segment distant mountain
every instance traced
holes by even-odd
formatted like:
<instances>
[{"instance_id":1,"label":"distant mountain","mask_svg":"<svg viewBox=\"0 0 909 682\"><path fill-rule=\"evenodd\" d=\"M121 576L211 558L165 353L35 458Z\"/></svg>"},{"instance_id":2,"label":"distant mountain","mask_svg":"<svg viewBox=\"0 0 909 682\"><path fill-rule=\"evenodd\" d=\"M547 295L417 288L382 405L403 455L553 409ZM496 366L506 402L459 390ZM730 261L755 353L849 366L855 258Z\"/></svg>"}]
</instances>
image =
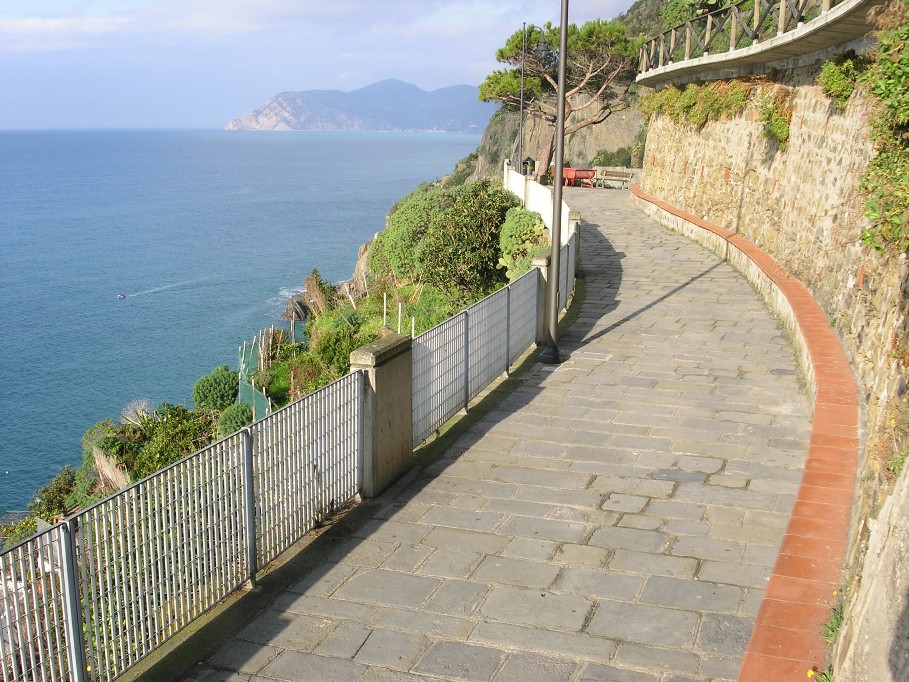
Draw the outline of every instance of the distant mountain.
<instances>
[{"instance_id":1,"label":"distant mountain","mask_svg":"<svg viewBox=\"0 0 909 682\"><path fill-rule=\"evenodd\" d=\"M463 85L453 86L427 92L411 84L396 80L386 80L354 91L318 90L279 93L270 99L260 108L228 124L226 130L376 131L482 132L496 109L496 105L479 101L477 87Z\"/></svg>"}]
</instances>

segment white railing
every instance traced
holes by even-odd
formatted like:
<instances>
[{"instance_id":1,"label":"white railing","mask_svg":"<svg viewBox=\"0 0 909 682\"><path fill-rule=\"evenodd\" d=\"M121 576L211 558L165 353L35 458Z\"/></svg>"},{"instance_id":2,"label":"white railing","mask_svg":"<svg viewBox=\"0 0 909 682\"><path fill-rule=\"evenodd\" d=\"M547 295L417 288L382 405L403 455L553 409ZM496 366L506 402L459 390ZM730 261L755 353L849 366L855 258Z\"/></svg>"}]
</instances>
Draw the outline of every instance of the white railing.
<instances>
[{"instance_id":1,"label":"white railing","mask_svg":"<svg viewBox=\"0 0 909 682\"><path fill-rule=\"evenodd\" d=\"M0 681L45 680L107 680L119 676L245 582L254 582L257 572L324 519L356 496L363 483L365 377L359 370L139 482L0 553ZM541 270L534 268L516 281L413 340L413 442L422 442L510 367L536 339L544 305ZM565 205L559 292L559 308L565 307L574 282L578 237ZM552 219L551 192L517 174L523 199L531 198L531 208Z\"/></svg>"}]
</instances>

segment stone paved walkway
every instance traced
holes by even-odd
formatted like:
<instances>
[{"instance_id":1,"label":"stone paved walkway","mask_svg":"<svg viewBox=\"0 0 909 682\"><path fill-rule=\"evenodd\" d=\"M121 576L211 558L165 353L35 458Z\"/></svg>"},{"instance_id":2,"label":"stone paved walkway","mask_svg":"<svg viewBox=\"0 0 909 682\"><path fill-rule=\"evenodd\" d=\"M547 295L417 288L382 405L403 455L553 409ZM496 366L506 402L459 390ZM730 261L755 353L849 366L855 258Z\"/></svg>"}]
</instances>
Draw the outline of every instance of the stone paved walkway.
<instances>
[{"instance_id":1,"label":"stone paved walkway","mask_svg":"<svg viewBox=\"0 0 909 682\"><path fill-rule=\"evenodd\" d=\"M797 492L810 432L810 404L797 378L790 347L772 315L738 274L702 248L652 223L633 208L625 191L569 189L566 199L583 216L582 257L587 292L579 316L559 344L570 359L556 368L538 365L515 391L450 448L445 457L384 497L373 519L336 549L329 560L285 593L195 672L193 680L535 680L604 680L614 682L676 682L734 680Z\"/></svg>"}]
</instances>

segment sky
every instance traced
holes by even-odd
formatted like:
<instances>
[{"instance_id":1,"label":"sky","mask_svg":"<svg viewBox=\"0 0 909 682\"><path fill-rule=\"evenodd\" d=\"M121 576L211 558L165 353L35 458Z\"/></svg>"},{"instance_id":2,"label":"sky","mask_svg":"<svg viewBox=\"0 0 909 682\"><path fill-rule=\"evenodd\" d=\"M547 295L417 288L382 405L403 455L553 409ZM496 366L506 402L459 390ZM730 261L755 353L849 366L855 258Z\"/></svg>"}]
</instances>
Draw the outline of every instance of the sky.
<instances>
[{"instance_id":1,"label":"sky","mask_svg":"<svg viewBox=\"0 0 909 682\"><path fill-rule=\"evenodd\" d=\"M317 89L354 90L388 78L401 79L426 90L461 84L477 85L497 67L495 52L522 23L560 23L561 0L0 0L0 129L143 128L222 128L231 120L252 111L278 92ZM579 24L594 18L612 19L630 6L632 0L569 0L569 22Z\"/></svg>"}]
</instances>

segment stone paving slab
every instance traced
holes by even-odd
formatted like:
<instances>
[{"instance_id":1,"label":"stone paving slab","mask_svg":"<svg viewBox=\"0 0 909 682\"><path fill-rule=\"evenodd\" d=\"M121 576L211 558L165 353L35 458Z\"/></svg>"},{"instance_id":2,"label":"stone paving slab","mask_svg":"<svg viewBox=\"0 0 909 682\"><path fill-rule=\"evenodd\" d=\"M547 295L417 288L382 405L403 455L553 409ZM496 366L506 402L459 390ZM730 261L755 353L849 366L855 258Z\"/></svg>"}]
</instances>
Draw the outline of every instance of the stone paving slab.
<instances>
[{"instance_id":1,"label":"stone paving slab","mask_svg":"<svg viewBox=\"0 0 909 682\"><path fill-rule=\"evenodd\" d=\"M335 549L326 564L301 580L192 675L191 680L584 680L623 682L734 681L792 509L811 430L809 400L799 384L790 345L756 293L728 266L698 246L659 227L632 208L625 191L568 190L567 202L582 214L582 259L587 294L577 318L560 340L568 359L557 367L536 366L512 394L476 424L439 461L384 498L373 519Z\"/></svg>"}]
</instances>

